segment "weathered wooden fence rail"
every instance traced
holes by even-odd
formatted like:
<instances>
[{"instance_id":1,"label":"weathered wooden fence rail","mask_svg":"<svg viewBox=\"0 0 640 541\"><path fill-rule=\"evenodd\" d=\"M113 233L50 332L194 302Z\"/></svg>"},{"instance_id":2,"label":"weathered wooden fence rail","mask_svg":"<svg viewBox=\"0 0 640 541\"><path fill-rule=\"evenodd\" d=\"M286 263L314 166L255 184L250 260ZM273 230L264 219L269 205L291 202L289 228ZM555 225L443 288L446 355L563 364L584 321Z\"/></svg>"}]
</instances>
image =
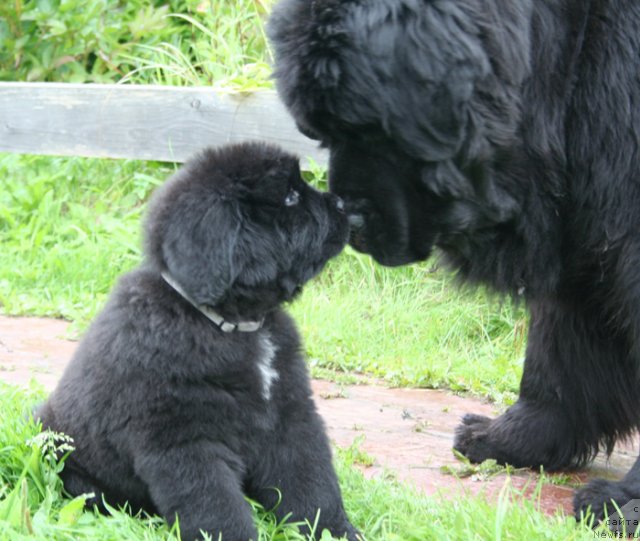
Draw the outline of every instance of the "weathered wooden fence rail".
<instances>
[{"instance_id":1,"label":"weathered wooden fence rail","mask_svg":"<svg viewBox=\"0 0 640 541\"><path fill-rule=\"evenodd\" d=\"M206 87L175 87L136 85L94 85L55 83L26 83L0 82L0 151L22 153L94 157L129 158L181 162L202 147L250 139L258 139L278 144L302 157L304 162L310 158L321 164L326 163L326 153L313 141L300 134L274 91L260 91L252 93L238 93L215 91Z\"/></svg>"}]
</instances>

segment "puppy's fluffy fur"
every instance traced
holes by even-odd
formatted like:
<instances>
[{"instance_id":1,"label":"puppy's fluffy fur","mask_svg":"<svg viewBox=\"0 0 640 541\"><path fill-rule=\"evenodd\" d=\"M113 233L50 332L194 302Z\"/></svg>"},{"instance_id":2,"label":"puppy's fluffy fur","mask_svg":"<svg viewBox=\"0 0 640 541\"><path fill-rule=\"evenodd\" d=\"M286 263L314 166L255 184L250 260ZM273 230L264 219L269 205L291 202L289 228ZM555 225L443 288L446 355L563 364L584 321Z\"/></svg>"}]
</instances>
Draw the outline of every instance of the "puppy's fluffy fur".
<instances>
[{"instance_id":1,"label":"puppy's fluffy fur","mask_svg":"<svg viewBox=\"0 0 640 541\"><path fill-rule=\"evenodd\" d=\"M635 0L281 0L273 11L270 28L276 60L276 76L279 92L303 132L322 141L330 151L330 188L343 199L352 223L352 245L385 265L400 265L427 258L436 245L461 278L525 298L532 312L528 346L518 402L496 420L473 414L465 417L457 432L455 447L475 462L491 458L516 465L562 469L587 464L601 448L610 453L616 440L636 433L640 427L640 83L640 4ZM640 459L622 481L596 481L579 491L575 503L577 517L590 506L598 516L613 499L622 508L631 498L640 498Z\"/></svg>"},{"instance_id":2,"label":"puppy's fluffy fur","mask_svg":"<svg viewBox=\"0 0 640 541\"><path fill-rule=\"evenodd\" d=\"M197 538L200 529L226 541L258 539L245 494L283 517L291 512L291 520L313 520L320 509L319 531L327 527L335 536L357 537L345 514L323 425L312 400L308 376L294 322L280 308L344 246L349 228L338 197L314 190L301 179L297 159L276 148L256 143L208 150L182 168L153 197L146 221L146 258L143 265L122 277L101 314L93 322L55 391L38 413L45 427L73 436L76 449L68 458L61 476L70 494L95 493L90 504L130 504L132 508L160 514L172 523L178 515L183 539ZM265 321L256 332L224 332L195 305L214 310L228 322Z\"/></svg>"}]
</instances>

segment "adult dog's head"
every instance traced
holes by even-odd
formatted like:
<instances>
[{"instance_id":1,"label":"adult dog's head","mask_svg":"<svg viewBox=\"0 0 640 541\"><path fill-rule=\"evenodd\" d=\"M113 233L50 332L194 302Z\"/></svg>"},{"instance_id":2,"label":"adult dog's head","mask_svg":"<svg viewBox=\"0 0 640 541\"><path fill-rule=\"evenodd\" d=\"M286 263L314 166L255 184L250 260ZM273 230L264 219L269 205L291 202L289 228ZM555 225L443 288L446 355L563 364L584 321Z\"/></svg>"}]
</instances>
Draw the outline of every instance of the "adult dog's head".
<instances>
[{"instance_id":1,"label":"adult dog's head","mask_svg":"<svg viewBox=\"0 0 640 541\"><path fill-rule=\"evenodd\" d=\"M518 205L492 174L495 164L510 160L520 118L520 86L529 73L529 29L531 3L492 0L281 0L272 13L269 30L275 51L275 76L280 94L303 133L330 148L330 188L344 199L352 228L351 244L386 265L398 265L427 258L434 244L454 248L475 231L513 218Z\"/></svg>"},{"instance_id":2,"label":"adult dog's head","mask_svg":"<svg viewBox=\"0 0 640 541\"><path fill-rule=\"evenodd\" d=\"M150 263L169 276L199 305L209 306L230 317L257 317L284 301L292 299L304 283L320 271L328 259L338 254L345 245L348 235L348 226L341 199L332 194L319 192L304 182L301 177L297 158L273 146L259 143L247 143L216 149L208 149L183 166L155 195L150 204L145 226L147 257Z\"/></svg>"}]
</instances>

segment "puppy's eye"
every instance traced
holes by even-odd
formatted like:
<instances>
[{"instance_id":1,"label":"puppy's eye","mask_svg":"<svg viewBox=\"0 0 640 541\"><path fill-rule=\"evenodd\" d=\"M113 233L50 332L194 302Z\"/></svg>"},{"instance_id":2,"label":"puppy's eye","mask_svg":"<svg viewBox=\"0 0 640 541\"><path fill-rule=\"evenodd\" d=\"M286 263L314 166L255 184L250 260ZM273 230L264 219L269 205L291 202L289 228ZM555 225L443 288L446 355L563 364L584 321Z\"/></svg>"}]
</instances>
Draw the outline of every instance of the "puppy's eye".
<instances>
[{"instance_id":1,"label":"puppy's eye","mask_svg":"<svg viewBox=\"0 0 640 541\"><path fill-rule=\"evenodd\" d=\"M290 190L285 199L284 204L289 207L294 206L298 204L300 200L300 195L298 191L291 189L293 190Z\"/></svg>"}]
</instances>

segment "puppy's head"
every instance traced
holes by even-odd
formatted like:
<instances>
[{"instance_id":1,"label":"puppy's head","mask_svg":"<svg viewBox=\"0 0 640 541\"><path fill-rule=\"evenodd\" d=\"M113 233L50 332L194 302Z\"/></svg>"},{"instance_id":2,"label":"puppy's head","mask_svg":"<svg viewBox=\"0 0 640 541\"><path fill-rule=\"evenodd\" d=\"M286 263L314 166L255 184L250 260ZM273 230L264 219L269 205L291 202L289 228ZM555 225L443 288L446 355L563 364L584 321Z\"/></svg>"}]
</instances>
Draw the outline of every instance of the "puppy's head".
<instances>
[{"instance_id":1,"label":"puppy's head","mask_svg":"<svg viewBox=\"0 0 640 541\"><path fill-rule=\"evenodd\" d=\"M529 25L531 2L505 3L499 7L475 0L436 2L404 0L281 0L272 13L269 30L275 53L275 76L279 93L304 134L321 141L332 154L329 173L331 190L343 198L352 223L354 248L371 253L380 263L395 265L426 258L435 242L503 220L513 212L513 202L495 186L491 185L493 161L504 159L500 149L512 146L519 122L521 82L529 75Z\"/></svg>"},{"instance_id":2,"label":"puppy's head","mask_svg":"<svg viewBox=\"0 0 640 541\"><path fill-rule=\"evenodd\" d=\"M155 194L150 204L145 226L147 257L151 264L170 275L196 303L217 308L224 314L246 317L258 315L295 296L303 284L319 272L328 260L340 252L347 240L348 226L341 199L332 194L319 192L305 183L301 177L297 158L273 146L259 143L246 143L221 148L206 150L185 165Z\"/></svg>"}]
</instances>

